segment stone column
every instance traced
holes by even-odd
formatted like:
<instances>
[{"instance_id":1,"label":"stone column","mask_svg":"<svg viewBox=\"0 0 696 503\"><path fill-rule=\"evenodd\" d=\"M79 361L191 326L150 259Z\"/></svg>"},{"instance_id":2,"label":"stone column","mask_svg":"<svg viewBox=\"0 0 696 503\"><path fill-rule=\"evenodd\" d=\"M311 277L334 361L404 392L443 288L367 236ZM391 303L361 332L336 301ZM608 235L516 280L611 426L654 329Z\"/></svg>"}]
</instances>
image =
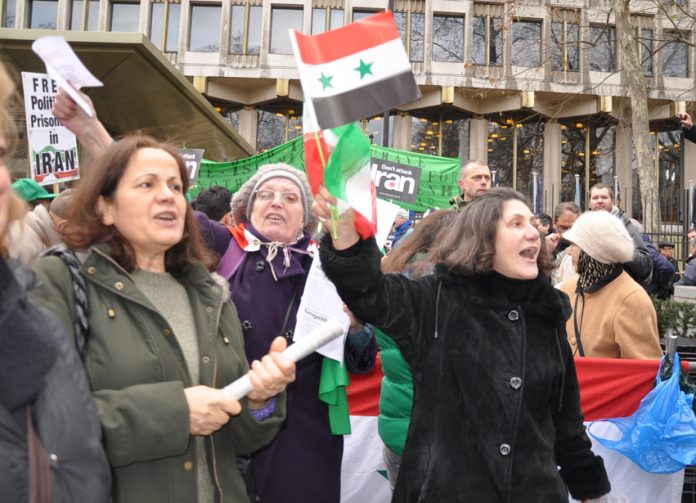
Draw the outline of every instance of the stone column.
<instances>
[{"instance_id":1,"label":"stone column","mask_svg":"<svg viewBox=\"0 0 696 503\"><path fill-rule=\"evenodd\" d=\"M559 123L550 121L545 124L544 131L544 140L543 153L544 157L543 176L543 193L542 197L544 212L552 216L556 205L560 202L561 184L562 171L561 166L562 159L561 152L561 127Z\"/></svg>"},{"instance_id":2,"label":"stone column","mask_svg":"<svg viewBox=\"0 0 696 503\"><path fill-rule=\"evenodd\" d=\"M239 127L238 132L246 141L250 143L252 147L256 148L258 119L256 107L250 106L245 106L240 110L239 117Z\"/></svg>"},{"instance_id":3,"label":"stone column","mask_svg":"<svg viewBox=\"0 0 696 503\"><path fill-rule=\"evenodd\" d=\"M475 117L470 120L469 151L471 160L477 160L488 163L488 122L485 118ZM466 159L463 160L465 163Z\"/></svg>"}]
</instances>

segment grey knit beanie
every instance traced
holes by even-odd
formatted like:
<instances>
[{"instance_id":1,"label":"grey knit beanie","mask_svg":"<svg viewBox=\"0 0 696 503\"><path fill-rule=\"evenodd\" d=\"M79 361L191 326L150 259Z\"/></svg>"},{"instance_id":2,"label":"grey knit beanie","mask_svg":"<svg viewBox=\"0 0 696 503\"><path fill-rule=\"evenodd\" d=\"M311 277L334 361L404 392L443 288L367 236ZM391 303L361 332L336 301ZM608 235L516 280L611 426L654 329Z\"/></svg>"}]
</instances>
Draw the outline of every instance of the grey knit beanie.
<instances>
[{"instance_id":1,"label":"grey knit beanie","mask_svg":"<svg viewBox=\"0 0 696 503\"><path fill-rule=\"evenodd\" d=\"M576 220L571 229L564 233L563 237L577 246L593 259L605 264L622 264L628 262L632 259L635 246L632 239L621 220L607 211L599 210L584 213Z\"/></svg>"},{"instance_id":2,"label":"grey knit beanie","mask_svg":"<svg viewBox=\"0 0 696 503\"><path fill-rule=\"evenodd\" d=\"M265 182L273 178L286 178L298 186L302 199L304 214L303 221L304 225L303 230L311 236L315 231L317 226L317 219L310 210L313 199L311 190L305 174L299 170L285 163L275 163L261 166L253 176L247 180L233 196L231 203L231 212L235 224L249 222L256 190Z\"/></svg>"}]
</instances>

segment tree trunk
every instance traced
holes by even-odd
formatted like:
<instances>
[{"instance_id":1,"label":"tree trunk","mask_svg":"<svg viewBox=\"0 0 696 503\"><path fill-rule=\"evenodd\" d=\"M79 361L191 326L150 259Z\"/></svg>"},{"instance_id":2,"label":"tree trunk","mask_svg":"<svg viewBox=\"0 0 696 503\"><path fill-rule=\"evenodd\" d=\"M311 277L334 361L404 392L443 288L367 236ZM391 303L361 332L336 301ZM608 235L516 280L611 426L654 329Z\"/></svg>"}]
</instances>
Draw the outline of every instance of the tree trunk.
<instances>
[{"instance_id":1,"label":"tree trunk","mask_svg":"<svg viewBox=\"0 0 696 503\"><path fill-rule=\"evenodd\" d=\"M629 7L629 0L615 0L614 4L619 52L623 67L622 78L627 87L631 105L631 117L632 135L635 151L635 160L639 176L640 190L643 201L643 225L646 232L656 232L659 226L660 216L659 198L657 191L657 178L655 170L649 131L649 117L646 84L638 51L638 42L635 30L631 22Z\"/></svg>"}]
</instances>

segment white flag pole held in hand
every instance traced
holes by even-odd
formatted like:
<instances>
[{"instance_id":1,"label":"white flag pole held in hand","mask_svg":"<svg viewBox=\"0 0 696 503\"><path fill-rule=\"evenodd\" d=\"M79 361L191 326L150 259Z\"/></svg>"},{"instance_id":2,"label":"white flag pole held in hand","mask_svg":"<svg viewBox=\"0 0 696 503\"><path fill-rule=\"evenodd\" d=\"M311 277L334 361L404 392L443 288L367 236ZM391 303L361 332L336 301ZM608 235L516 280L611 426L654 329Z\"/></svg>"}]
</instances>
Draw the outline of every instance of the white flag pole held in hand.
<instances>
[{"instance_id":1,"label":"white flag pole held in hand","mask_svg":"<svg viewBox=\"0 0 696 503\"><path fill-rule=\"evenodd\" d=\"M290 358L291 361L296 362L312 353L314 351L332 340L342 336L344 332L344 327L339 321L332 319L321 326L312 331L307 337L303 338L289 346L284 350L282 354ZM225 396L235 400L239 400L251 392L253 387L248 374L246 374L221 390Z\"/></svg>"}]
</instances>

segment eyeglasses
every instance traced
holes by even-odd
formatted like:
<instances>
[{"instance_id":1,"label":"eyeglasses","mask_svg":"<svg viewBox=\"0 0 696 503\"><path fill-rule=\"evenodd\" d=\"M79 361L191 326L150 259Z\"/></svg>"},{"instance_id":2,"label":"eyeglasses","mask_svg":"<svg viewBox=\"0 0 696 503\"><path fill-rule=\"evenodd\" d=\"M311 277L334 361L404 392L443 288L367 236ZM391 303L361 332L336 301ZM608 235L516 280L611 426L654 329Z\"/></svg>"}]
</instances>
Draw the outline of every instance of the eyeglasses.
<instances>
[{"instance_id":1,"label":"eyeglasses","mask_svg":"<svg viewBox=\"0 0 696 503\"><path fill-rule=\"evenodd\" d=\"M276 195L279 195L282 202L288 204L295 204L299 202L301 197L300 195L294 192L278 192L268 189L260 189L255 191L256 197L259 200L263 202L270 202L275 200Z\"/></svg>"}]
</instances>

